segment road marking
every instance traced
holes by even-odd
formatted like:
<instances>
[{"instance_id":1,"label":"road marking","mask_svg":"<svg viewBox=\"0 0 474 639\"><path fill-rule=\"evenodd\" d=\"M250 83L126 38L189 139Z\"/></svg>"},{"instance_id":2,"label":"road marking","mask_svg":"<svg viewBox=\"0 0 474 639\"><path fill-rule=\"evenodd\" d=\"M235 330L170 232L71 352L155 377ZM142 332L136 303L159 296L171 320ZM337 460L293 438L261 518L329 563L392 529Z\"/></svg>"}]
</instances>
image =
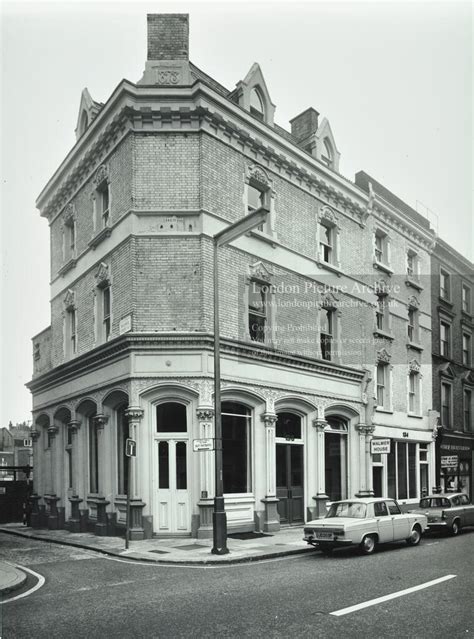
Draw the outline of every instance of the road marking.
<instances>
[{"instance_id":1,"label":"road marking","mask_svg":"<svg viewBox=\"0 0 474 639\"><path fill-rule=\"evenodd\" d=\"M26 592L0 602L0 605L17 600L23 598L32 594L43 586L45 582L45 578L41 575L37 573L30 569L23 566L16 565L16 567L33 575L38 579L38 583Z\"/></svg>"},{"instance_id":2,"label":"road marking","mask_svg":"<svg viewBox=\"0 0 474 639\"><path fill-rule=\"evenodd\" d=\"M449 575L400 591L374 599L358 604L329 613L334 616L341 616L387 601L433 586L456 577L456 575Z\"/></svg>"}]
</instances>

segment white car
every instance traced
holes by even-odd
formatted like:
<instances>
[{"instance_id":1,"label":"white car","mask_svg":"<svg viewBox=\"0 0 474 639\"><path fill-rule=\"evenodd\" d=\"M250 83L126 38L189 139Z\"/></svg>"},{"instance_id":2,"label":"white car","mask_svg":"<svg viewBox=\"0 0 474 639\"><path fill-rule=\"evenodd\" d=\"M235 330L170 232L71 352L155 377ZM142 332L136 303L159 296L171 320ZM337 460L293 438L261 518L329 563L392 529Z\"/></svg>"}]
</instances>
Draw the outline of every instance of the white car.
<instances>
[{"instance_id":1,"label":"white car","mask_svg":"<svg viewBox=\"0 0 474 639\"><path fill-rule=\"evenodd\" d=\"M357 546L365 554L372 554L379 543L387 543L405 540L408 545L415 546L419 544L423 533L427 527L427 517L420 513L402 513L398 504L395 500L387 498L362 498L333 502L325 518L313 520L307 523L304 529L304 541L319 548L324 554L330 554L336 547Z\"/></svg>"}]
</instances>

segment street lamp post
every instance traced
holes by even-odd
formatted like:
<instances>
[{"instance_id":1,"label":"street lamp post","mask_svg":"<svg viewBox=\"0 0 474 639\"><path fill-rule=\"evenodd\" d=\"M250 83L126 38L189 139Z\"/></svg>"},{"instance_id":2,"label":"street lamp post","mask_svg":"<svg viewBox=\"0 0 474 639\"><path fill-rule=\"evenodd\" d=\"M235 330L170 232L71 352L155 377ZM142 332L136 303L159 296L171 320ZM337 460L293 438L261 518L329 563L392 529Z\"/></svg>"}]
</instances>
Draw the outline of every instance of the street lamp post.
<instances>
[{"instance_id":1,"label":"street lamp post","mask_svg":"<svg viewBox=\"0 0 474 639\"><path fill-rule=\"evenodd\" d=\"M221 396L220 387L221 383L220 366L220 334L219 313L218 248L245 234L249 231L265 223L269 211L261 207L213 236L213 246L214 276L213 280L214 296L214 394L215 438L215 491L213 517L213 544L212 553L220 555L228 553L227 542L227 525L223 491L222 425L221 420Z\"/></svg>"}]
</instances>

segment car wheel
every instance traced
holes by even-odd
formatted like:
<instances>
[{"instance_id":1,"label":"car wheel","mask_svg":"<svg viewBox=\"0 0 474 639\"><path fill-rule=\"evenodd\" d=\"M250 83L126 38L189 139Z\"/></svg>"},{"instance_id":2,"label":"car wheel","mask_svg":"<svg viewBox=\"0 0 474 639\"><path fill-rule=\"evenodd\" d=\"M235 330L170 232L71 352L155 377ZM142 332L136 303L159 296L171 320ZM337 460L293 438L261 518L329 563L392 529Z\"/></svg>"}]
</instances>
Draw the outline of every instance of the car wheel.
<instances>
[{"instance_id":1,"label":"car wheel","mask_svg":"<svg viewBox=\"0 0 474 639\"><path fill-rule=\"evenodd\" d=\"M322 553L323 554L327 556L331 556L333 552L333 547L320 545L319 548L319 549Z\"/></svg>"},{"instance_id":2,"label":"car wheel","mask_svg":"<svg viewBox=\"0 0 474 639\"><path fill-rule=\"evenodd\" d=\"M454 520L451 526L451 533L453 536L457 536L461 531L461 526L459 520Z\"/></svg>"},{"instance_id":3,"label":"car wheel","mask_svg":"<svg viewBox=\"0 0 474 639\"><path fill-rule=\"evenodd\" d=\"M415 546L419 544L421 540L421 530L419 526L414 526L411 533L410 537L406 540L408 545L413 546Z\"/></svg>"},{"instance_id":4,"label":"car wheel","mask_svg":"<svg viewBox=\"0 0 474 639\"><path fill-rule=\"evenodd\" d=\"M374 551L376 547L376 540L374 535L366 535L363 539L360 545L361 550L363 554L372 554Z\"/></svg>"}]
</instances>

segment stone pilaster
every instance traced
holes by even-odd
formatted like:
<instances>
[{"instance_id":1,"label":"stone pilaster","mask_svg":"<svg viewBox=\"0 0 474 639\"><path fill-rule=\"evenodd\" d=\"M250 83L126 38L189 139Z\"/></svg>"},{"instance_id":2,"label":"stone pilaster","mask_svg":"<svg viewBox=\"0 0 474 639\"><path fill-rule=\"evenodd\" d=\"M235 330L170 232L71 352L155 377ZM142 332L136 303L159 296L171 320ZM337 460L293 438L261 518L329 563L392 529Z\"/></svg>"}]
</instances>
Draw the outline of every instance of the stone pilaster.
<instances>
[{"instance_id":1,"label":"stone pilaster","mask_svg":"<svg viewBox=\"0 0 474 639\"><path fill-rule=\"evenodd\" d=\"M130 495L130 540L141 540L145 538L145 532L143 524L143 510L145 503L139 498L139 483L138 470L136 461L140 456L139 427L145 411L139 407L130 407L125 410L125 415L128 420L129 428L129 437L137 442L137 458L133 457L128 458L131 466L130 472L131 484L128 488Z\"/></svg>"},{"instance_id":2,"label":"stone pilaster","mask_svg":"<svg viewBox=\"0 0 474 639\"><path fill-rule=\"evenodd\" d=\"M101 413L94 416L93 421L94 427L97 432L98 460L98 479L97 494L105 494L105 489L106 471L108 463L107 460L107 453L104 438L104 429L109 420L109 416Z\"/></svg>"},{"instance_id":3,"label":"stone pilaster","mask_svg":"<svg viewBox=\"0 0 474 639\"><path fill-rule=\"evenodd\" d=\"M374 426L361 423L356 426L359 436L359 484L360 488L356 496L359 497L366 497L373 496L373 479L372 475L371 442L374 430Z\"/></svg>"},{"instance_id":4,"label":"stone pilaster","mask_svg":"<svg viewBox=\"0 0 474 639\"><path fill-rule=\"evenodd\" d=\"M199 512L199 526L197 530L197 538L211 538L213 533L213 524L212 517L214 502L215 487L214 466L215 462L214 451L205 451L196 453L199 459L200 497L198 502ZM202 406L197 408L198 430L200 439L214 439L214 407Z\"/></svg>"},{"instance_id":5,"label":"stone pilaster","mask_svg":"<svg viewBox=\"0 0 474 639\"><path fill-rule=\"evenodd\" d=\"M317 490L316 495L312 498L316 501L315 514L316 518L324 517L327 511L326 503L329 499L326 493L325 488L325 429L328 425L324 418L318 416L313 422L313 426L316 430L316 453L317 479Z\"/></svg>"},{"instance_id":6,"label":"stone pilaster","mask_svg":"<svg viewBox=\"0 0 474 639\"><path fill-rule=\"evenodd\" d=\"M280 530L280 520L277 508L279 500L276 496L276 442L275 444L277 415L274 413L266 412L260 417L264 424L265 430L265 478L266 484L265 497L262 501L265 507L265 517L263 525L264 532L272 532Z\"/></svg>"}]
</instances>

